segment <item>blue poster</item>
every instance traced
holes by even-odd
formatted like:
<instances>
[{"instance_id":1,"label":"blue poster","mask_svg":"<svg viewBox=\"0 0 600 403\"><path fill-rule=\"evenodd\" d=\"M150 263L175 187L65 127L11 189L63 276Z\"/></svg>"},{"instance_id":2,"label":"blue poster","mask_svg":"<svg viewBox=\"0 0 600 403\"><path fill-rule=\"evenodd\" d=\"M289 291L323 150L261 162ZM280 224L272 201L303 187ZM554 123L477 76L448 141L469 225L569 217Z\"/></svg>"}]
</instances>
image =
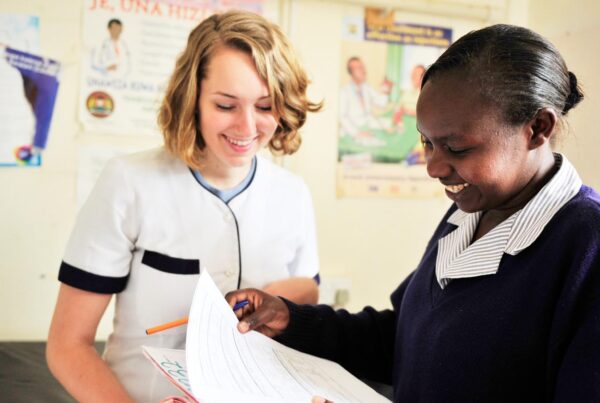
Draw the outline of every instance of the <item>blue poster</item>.
<instances>
[{"instance_id":1,"label":"blue poster","mask_svg":"<svg viewBox=\"0 0 600 403\"><path fill-rule=\"evenodd\" d=\"M7 47L0 50L0 166L40 166L42 151L46 148L55 103L59 84L60 64L56 61Z\"/></svg>"}]
</instances>

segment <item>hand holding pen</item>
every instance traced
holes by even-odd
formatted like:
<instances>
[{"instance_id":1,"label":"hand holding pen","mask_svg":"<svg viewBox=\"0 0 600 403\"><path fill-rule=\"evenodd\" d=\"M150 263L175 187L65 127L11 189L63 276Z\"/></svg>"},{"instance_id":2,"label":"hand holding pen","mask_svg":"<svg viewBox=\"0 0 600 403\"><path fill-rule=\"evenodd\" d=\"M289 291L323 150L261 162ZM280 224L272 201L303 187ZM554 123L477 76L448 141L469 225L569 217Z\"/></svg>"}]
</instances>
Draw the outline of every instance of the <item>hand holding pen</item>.
<instances>
[{"instance_id":1,"label":"hand holding pen","mask_svg":"<svg viewBox=\"0 0 600 403\"><path fill-rule=\"evenodd\" d=\"M251 330L255 330L269 337L275 337L284 331L289 324L290 316L288 308L281 298L273 296L265 292L255 289L243 289L227 293L225 297L230 306L234 309L236 315L240 321L237 326L240 333L245 333ZM235 310L235 306L239 303L247 300L248 304L241 310Z\"/></svg>"}]
</instances>

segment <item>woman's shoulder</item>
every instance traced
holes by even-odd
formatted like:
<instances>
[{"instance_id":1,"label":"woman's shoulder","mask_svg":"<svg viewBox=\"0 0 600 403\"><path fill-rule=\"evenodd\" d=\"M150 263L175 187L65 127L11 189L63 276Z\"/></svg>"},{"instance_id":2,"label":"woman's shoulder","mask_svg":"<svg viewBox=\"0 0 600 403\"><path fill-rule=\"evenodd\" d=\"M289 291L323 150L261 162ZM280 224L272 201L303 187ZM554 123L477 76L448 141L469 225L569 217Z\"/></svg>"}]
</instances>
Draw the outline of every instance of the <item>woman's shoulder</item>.
<instances>
[{"instance_id":1,"label":"woman's shoulder","mask_svg":"<svg viewBox=\"0 0 600 403\"><path fill-rule=\"evenodd\" d=\"M596 220L600 219L600 195L592 188L586 185L582 185L579 191L572 199L567 202L561 211L565 214L573 215L576 219L577 217Z\"/></svg>"},{"instance_id":2,"label":"woman's shoulder","mask_svg":"<svg viewBox=\"0 0 600 403\"><path fill-rule=\"evenodd\" d=\"M555 225L559 227L567 234L574 233L579 237L583 235L587 236L592 235L600 238L600 195L592 188L583 184L578 193L559 210L554 217Z\"/></svg>"},{"instance_id":3,"label":"woman's shoulder","mask_svg":"<svg viewBox=\"0 0 600 403\"><path fill-rule=\"evenodd\" d=\"M281 189L287 191L301 191L307 188L307 187L302 177L275 163L268 158L263 156L257 155L257 177L261 177L264 183L268 183L270 188Z\"/></svg>"}]
</instances>

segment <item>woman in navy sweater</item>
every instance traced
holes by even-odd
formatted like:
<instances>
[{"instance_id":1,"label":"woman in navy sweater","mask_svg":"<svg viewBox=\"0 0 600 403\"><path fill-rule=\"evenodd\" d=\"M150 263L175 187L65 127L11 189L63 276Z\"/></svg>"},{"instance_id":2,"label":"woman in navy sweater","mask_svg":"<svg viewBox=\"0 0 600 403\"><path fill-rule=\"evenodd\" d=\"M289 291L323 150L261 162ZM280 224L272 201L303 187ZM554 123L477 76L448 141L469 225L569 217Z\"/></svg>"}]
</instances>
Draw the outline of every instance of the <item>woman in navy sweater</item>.
<instances>
[{"instance_id":1,"label":"woman in navy sweater","mask_svg":"<svg viewBox=\"0 0 600 403\"><path fill-rule=\"evenodd\" d=\"M565 156L553 152L551 146L566 115L583 97L575 75L569 71L555 47L539 35L518 26L496 25L469 33L457 41L425 72L417 108L417 123L425 150L428 173L445 187L447 196L454 202L434 233L417 268L391 295L393 310L378 311L368 307L356 315L322 306L303 306L253 290L236 291L227 296L231 304L246 298L252 303L240 314L239 330L256 329L302 351L337 361L357 376L394 385L394 402L600 402L600 196L584 184Z\"/></svg>"}]
</instances>

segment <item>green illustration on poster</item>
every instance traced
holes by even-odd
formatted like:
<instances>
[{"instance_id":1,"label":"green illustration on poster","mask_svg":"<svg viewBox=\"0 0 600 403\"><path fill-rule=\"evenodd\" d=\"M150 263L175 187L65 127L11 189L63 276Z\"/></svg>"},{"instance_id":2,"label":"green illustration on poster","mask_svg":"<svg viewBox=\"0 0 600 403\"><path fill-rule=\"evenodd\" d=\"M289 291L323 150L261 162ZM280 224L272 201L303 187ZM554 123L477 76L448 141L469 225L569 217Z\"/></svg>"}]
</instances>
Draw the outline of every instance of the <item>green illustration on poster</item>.
<instances>
[{"instance_id":1,"label":"green illustration on poster","mask_svg":"<svg viewBox=\"0 0 600 403\"><path fill-rule=\"evenodd\" d=\"M355 37L345 35L341 48L341 83L339 97L338 178L338 196L392 196L419 195L417 183L426 179L424 154L416 124L416 108L422 77L426 68L450 45L452 30L445 28L396 22L394 12L366 8L363 31L357 28ZM351 22L346 21L346 30ZM415 169L408 169L413 166L421 166Z\"/></svg>"},{"instance_id":2,"label":"green illustration on poster","mask_svg":"<svg viewBox=\"0 0 600 403\"><path fill-rule=\"evenodd\" d=\"M388 95L384 105L373 105L371 112L373 116L368 117L366 123L360 124L358 135L353 135L349 132L345 132L340 139L338 148L340 160L344 155L350 155L369 151L373 162L390 163L399 163L405 161L410 164L423 163L419 135L416 129L415 109L419 91L421 77L425 68L421 63L412 67L411 76L415 76L414 87L407 89L402 89L394 83L400 83L402 79L403 46L390 44L387 49L386 77L381 85L391 87L388 94L382 91L382 95ZM367 97L368 95L359 94L359 102L361 97ZM349 65L357 64L354 60ZM353 71L358 67L352 66Z\"/></svg>"}]
</instances>

